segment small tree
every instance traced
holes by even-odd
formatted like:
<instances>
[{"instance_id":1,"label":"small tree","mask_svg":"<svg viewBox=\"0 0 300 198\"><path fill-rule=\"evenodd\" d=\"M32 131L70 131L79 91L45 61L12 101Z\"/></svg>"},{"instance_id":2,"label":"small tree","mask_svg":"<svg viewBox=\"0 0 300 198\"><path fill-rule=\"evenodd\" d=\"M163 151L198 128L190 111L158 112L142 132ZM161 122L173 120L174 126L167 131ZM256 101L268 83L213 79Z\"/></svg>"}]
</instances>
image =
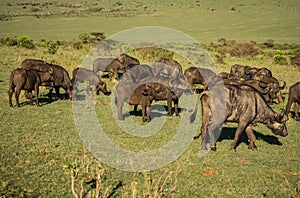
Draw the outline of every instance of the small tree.
<instances>
[{"instance_id":1,"label":"small tree","mask_svg":"<svg viewBox=\"0 0 300 198\"><path fill-rule=\"evenodd\" d=\"M19 47L23 47L29 49L34 49L35 47L33 40L32 40L27 36L19 36L17 40L18 44Z\"/></svg>"}]
</instances>

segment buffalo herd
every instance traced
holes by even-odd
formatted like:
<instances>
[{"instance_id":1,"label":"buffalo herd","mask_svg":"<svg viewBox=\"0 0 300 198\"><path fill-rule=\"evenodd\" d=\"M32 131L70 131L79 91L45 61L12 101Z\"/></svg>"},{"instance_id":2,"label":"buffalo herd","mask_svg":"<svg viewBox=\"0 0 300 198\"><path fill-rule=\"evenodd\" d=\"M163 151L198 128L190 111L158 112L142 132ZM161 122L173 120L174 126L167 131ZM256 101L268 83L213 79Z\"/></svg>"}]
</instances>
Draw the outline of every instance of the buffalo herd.
<instances>
[{"instance_id":1,"label":"buffalo herd","mask_svg":"<svg viewBox=\"0 0 300 198\"><path fill-rule=\"evenodd\" d=\"M286 109L280 112L275 112L270 105L276 101L277 104L283 103L284 99L282 91L286 87L286 83L275 78L269 69L252 67L236 64L232 66L229 73L225 72L218 74L210 69L192 66L183 71L181 66L177 61L166 58L160 58L151 65L141 64L139 60L124 53L114 58L98 58L94 60L91 70L78 67L73 70L71 79L65 68L42 60L26 59L21 63L21 67L16 69L11 72L8 95L9 95L9 104L12 108L12 96L15 92L16 105L20 107L19 98L21 90L25 90L25 97L31 100L29 105L33 105L32 89L34 92L36 106L40 105L38 98L39 86L46 86L50 88L48 99L51 99L53 87L58 98L62 98L59 92L60 87L65 90L65 98L76 100L79 90L79 83L87 82L87 93L94 89L97 95L101 92L106 95L110 94L105 83L97 72L107 72L110 80L118 79L115 89L115 104L117 108L118 119L123 120L124 118L122 111L124 102L134 106L134 112L140 104L143 122L151 122L150 108L153 101L167 101L167 115L172 116L174 107L175 116L179 116L179 100L182 94L192 94L197 93L194 85L199 84L203 87L198 96L198 102L193 113L190 117L191 123L195 120L199 103L201 103L202 111L202 125L201 129L202 143L202 149L206 151L208 142L212 150L216 150L216 138L221 132L222 125L226 122L234 122L238 124L232 144L231 149L235 150L241 134L244 130L249 140L249 149L257 149L255 142L256 138L252 128L258 123L265 125L275 134L285 137L288 133L285 125L293 102L296 121L299 121L300 81L289 87L289 94Z\"/></svg>"}]
</instances>

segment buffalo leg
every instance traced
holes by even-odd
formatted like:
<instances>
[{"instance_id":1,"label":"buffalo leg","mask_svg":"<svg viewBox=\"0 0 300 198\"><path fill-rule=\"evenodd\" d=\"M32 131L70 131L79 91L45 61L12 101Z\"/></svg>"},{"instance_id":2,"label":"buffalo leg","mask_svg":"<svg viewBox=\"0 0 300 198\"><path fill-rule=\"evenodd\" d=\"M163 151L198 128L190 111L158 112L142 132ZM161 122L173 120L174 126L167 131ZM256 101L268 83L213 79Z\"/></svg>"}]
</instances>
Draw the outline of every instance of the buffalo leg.
<instances>
[{"instance_id":1,"label":"buffalo leg","mask_svg":"<svg viewBox=\"0 0 300 198\"><path fill-rule=\"evenodd\" d=\"M36 102L37 104L35 105L40 106L38 97L39 93L39 86L37 85L35 85L35 92ZM31 95L31 104L32 102L32 93Z\"/></svg>"},{"instance_id":2,"label":"buffalo leg","mask_svg":"<svg viewBox=\"0 0 300 198\"><path fill-rule=\"evenodd\" d=\"M30 102L30 106L34 105L33 104L33 102L32 91L27 91L27 96Z\"/></svg>"},{"instance_id":3,"label":"buffalo leg","mask_svg":"<svg viewBox=\"0 0 300 198\"><path fill-rule=\"evenodd\" d=\"M119 101L117 104L118 118L120 120L124 120L124 117L122 113L123 104L124 103Z\"/></svg>"},{"instance_id":4,"label":"buffalo leg","mask_svg":"<svg viewBox=\"0 0 300 198\"><path fill-rule=\"evenodd\" d=\"M255 142L256 138L252 129L251 126L247 126L245 130L246 133L248 138L249 138L249 143L248 148L251 149L257 149L256 144L255 146Z\"/></svg>"},{"instance_id":5,"label":"buffalo leg","mask_svg":"<svg viewBox=\"0 0 300 198\"><path fill-rule=\"evenodd\" d=\"M146 105L146 110L145 108L146 112L147 120L149 123L151 121L150 112L150 105Z\"/></svg>"},{"instance_id":6,"label":"buffalo leg","mask_svg":"<svg viewBox=\"0 0 300 198\"><path fill-rule=\"evenodd\" d=\"M132 111L137 112L138 105L134 105L134 110Z\"/></svg>"},{"instance_id":7,"label":"buffalo leg","mask_svg":"<svg viewBox=\"0 0 300 198\"><path fill-rule=\"evenodd\" d=\"M9 106L12 107L13 107L12 100L12 96L14 92L14 88L10 88L8 92L9 98Z\"/></svg>"},{"instance_id":8,"label":"buffalo leg","mask_svg":"<svg viewBox=\"0 0 300 198\"><path fill-rule=\"evenodd\" d=\"M237 146L237 144L243 131L244 131L246 127L247 126L243 124L239 124L236 130L234 139L231 146L231 149L235 151ZM242 122L241 120L240 122Z\"/></svg>"},{"instance_id":9,"label":"buffalo leg","mask_svg":"<svg viewBox=\"0 0 300 198\"><path fill-rule=\"evenodd\" d=\"M55 86L55 91L58 99L62 99L60 96L59 87L57 86Z\"/></svg>"},{"instance_id":10,"label":"buffalo leg","mask_svg":"<svg viewBox=\"0 0 300 198\"><path fill-rule=\"evenodd\" d=\"M144 115L147 114L146 105L145 104L141 104L142 112L142 118L143 122L146 122L147 121L147 117Z\"/></svg>"},{"instance_id":11,"label":"buffalo leg","mask_svg":"<svg viewBox=\"0 0 300 198\"><path fill-rule=\"evenodd\" d=\"M298 110L299 112L299 105L296 101L294 104L294 107L295 117L298 122L300 120Z\"/></svg>"},{"instance_id":12,"label":"buffalo leg","mask_svg":"<svg viewBox=\"0 0 300 198\"><path fill-rule=\"evenodd\" d=\"M18 107L20 107L19 100L19 96L21 91L21 87L20 89L16 89L15 93L16 105Z\"/></svg>"},{"instance_id":13,"label":"buffalo leg","mask_svg":"<svg viewBox=\"0 0 300 198\"><path fill-rule=\"evenodd\" d=\"M49 90L48 97L50 101L52 99L53 87L50 87Z\"/></svg>"},{"instance_id":14,"label":"buffalo leg","mask_svg":"<svg viewBox=\"0 0 300 198\"><path fill-rule=\"evenodd\" d=\"M167 101L168 115L169 116L173 115L172 114L172 100L168 99Z\"/></svg>"},{"instance_id":15,"label":"buffalo leg","mask_svg":"<svg viewBox=\"0 0 300 198\"><path fill-rule=\"evenodd\" d=\"M175 111L176 116L179 116L178 105L178 99L174 99L176 100L172 100L174 101L174 105Z\"/></svg>"},{"instance_id":16,"label":"buffalo leg","mask_svg":"<svg viewBox=\"0 0 300 198\"><path fill-rule=\"evenodd\" d=\"M293 102L295 102L290 95L288 98L288 101L286 107L285 114L288 116L289 113Z\"/></svg>"}]
</instances>

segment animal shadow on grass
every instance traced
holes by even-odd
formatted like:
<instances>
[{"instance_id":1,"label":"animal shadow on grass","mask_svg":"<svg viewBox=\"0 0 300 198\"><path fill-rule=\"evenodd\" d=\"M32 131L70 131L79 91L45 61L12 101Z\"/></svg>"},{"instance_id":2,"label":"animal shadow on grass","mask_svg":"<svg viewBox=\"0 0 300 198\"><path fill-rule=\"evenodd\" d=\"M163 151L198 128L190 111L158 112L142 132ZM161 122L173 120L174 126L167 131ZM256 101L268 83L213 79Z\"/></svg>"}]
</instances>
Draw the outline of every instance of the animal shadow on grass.
<instances>
[{"instance_id":1,"label":"animal shadow on grass","mask_svg":"<svg viewBox=\"0 0 300 198\"><path fill-rule=\"evenodd\" d=\"M278 139L278 138L272 135L265 135L258 132L254 131L254 135L256 136L256 139L265 141L266 142L273 145L277 145L281 146L282 144ZM222 130L222 131L218 139L218 142L220 142L223 140L233 140L235 135L236 128L223 127ZM248 138L245 132L242 133L237 146L238 146L242 143L249 144L248 139Z\"/></svg>"},{"instance_id":2,"label":"animal shadow on grass","mask_svg":"<svg viewBox=\"0 0 300 198\"><path fill-rule=\"evenodd\" d=\"M164 116L168 116L167 115L168 110L166 105L160 105L154 104L156 105L151 105L151 110L150 115L151 113L151 119ZM128 113L130 114L126 113L125 116L125 117L129 117L130 115L137 116L142 116L142 112L140 108L140 106L138 106L138 110L136 111L133 110ZM174 113L174 108L172 108L172 115L174 115L175 111ZM180 113L182 109L180 108L178 108L178 112Z\"/></svg>"},{"instance_id":3,"label":"animal shadow on grass","mask_svg":"<svg viewBox=\"0 0 300 198\"><path fill-rule=\"evenodd\" d=\"M40 106L43 106L51 103L55 101L56 100L51 99L51 100L47 97L39 97L39 102ZM30 105L30 103L29 99L25 99L27 100L23 102L20 102L20 107L28 105ZM36 101L34 96L33 99L33 106L36 106Z\"/></svg>"}]
</instances>

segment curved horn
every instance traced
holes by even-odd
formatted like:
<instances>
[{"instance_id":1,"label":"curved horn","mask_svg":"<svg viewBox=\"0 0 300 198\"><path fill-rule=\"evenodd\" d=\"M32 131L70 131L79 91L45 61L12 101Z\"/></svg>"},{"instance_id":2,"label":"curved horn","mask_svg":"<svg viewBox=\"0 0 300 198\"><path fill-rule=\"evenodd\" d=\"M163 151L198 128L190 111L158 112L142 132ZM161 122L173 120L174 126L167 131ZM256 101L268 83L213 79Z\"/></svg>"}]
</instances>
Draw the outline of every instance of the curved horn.
<instances>
[{"instance_id":1,"label":"curved horn","mask_svg":"<svg viewBox=\"0 0 300 198\"><path fill-rule=\"evenodd\" d=\"M268 84L261 82L259 82L259 86L262 88L267 88L268 86Z\"/></svg>"},{"instance_id":2,"label":"curved horn","mask_svg":"<svg viewBox=\"0 0 300 198\"><path fill-rule=\"evenodd\" d=\"M260 86L260 83L262 83L254 80L252 81L248 80L250 81L245 81L245 83L243 83L252 87L258 91L259 92L263 94L265 94L269 93L269 90Z\"/></svg>"}]
</instances>

